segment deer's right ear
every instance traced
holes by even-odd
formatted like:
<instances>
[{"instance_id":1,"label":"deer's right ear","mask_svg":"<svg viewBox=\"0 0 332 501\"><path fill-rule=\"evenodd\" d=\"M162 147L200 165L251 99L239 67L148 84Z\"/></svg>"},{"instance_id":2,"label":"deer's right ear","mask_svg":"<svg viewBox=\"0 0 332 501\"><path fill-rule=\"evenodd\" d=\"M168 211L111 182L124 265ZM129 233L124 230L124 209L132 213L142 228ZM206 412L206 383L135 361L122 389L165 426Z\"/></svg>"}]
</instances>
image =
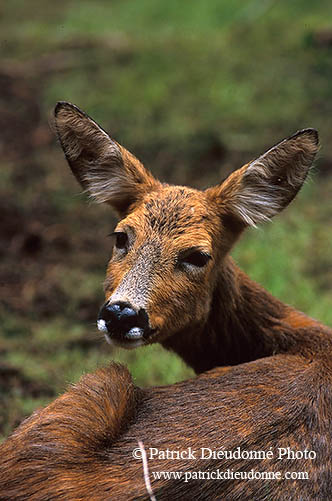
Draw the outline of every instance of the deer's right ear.
<instances>
[{"instance_id":1,"label":"deer's right ear","mask_svg":"<svg viewBox=\"0 0 332 501\"><path fill-rule=\"evenodd\" d=\"M154 190L159 183L154 178L133 155L115 141L94 121L77 107L69 103L59 102L55 109L55 125L57 134L70 167L75 176L84 189L98 202L105 202L109 204L121 215L125 215L130 205L136 202L147 192Z\"/></svg>"},{"instance_id":2,"label":"deer's right ear","mask_svg":"<svg viewBox=\"0 0 332 501\"><path fill-rule=\"evenodd\" d=\"M213 199L219 206L223 214L230 215L244 226L254 226L269 219L284 209L293 199L302 186L310 169L318 149L318 132L313 129L303 129L277 144L255 160L235 171L220 185L207 190L207 194L210 200Z\"/></svg>"}]
</instances>

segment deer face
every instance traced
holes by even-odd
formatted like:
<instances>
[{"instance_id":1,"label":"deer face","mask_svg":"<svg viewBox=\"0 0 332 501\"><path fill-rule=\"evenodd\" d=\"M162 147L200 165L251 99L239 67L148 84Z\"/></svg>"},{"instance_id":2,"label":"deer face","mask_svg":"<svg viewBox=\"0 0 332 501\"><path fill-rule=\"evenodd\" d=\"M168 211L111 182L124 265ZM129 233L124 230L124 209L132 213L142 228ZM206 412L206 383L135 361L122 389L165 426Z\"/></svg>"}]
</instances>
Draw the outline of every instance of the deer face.
<instances>
[{"instance_id":1,"label":"deer face","mask_svg":"<svg viewBox=\"0 0 332 501\"><path fill-rule=\"evenodd\" d=\"M311 129L304 130L283 141L256 160L236 171L221 184L204 191L163 184L156 180L135 157L113 140L91 119L76 107L67 103L58 103L55 114L57 132L71 169L81 184L96 201L109 203L121 218L113 234L114 244L112 257L108 265L105 286L105 303L100 310L97 325L109 341L128 348L163 340L183 330L204 324L208 317L211 303L223 260L244 228L268 219L283 209L294 197L304 181L317 149L317 133Z\"/></svg>"},{"instance_id":2,"label":"deer face","mask_svg":"<svg viewBox=\"0 0 332 501\"><path fill-rule=\"evenodd\" d=\"M215 268L220 259L220 250L218 246L221 230L221 222L216 211L210 209L207 198L197 191L180 187L160 186L159 188L145 195L140 203L128 216L121 220L115 229L113 255L108 267L105 284L106 302L100 313L98 324L102 331L106 328L110 336L120 344L136 346L148 342L159 341L183 328L203 322L207 318L215 281Z\"/></svg>"}]
</instances>

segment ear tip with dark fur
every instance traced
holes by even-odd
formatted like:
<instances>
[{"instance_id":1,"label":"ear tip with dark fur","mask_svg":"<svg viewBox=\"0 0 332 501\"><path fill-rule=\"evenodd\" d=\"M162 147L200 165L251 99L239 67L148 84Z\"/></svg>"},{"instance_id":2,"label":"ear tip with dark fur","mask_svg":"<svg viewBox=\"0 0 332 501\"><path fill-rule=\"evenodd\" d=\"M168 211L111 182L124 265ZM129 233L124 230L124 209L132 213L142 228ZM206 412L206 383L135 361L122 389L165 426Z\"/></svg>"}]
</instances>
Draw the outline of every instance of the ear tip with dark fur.
<instances>
[{"instance_id":1,"label":"ear tip with dark fur","mask_svg":"<svg viewBox=\"0 0 332 501\"><path fill-rule=\"evenodd\" d=\"M313 128L306 128L301 130L300 130L295 133L288 138L289 139L294 139L300 136L307 136L307 138L312 140L316 147L317 146L319 145L319 135L317 130Z\"/></svg>"},{"instance_id":2,"label":"ear tip with dark fur","mask_svg":"<svg viewBox=\"0 0 332 501\"><path fill-rule=\"evenodd\" d=\"M65 101L58 101L56 104L54 111L55 118L61 111L62 111L67 108L71 108L73 106L72 104Z\"/></svg>"},{"instance_id":3,"label":"ear tip with dark fur","mask_svg":"<svg viewBox=\"0 0 332 501\"><path fill-rule=\"evenodd\" d=\"M63 112L71 112L77 113L83 116L85 116L85 114L80 108L73 104L65 101L58 101L56 105L54 111L54 115L56 119L58 115Z\"/></svg>"}]
</instances>

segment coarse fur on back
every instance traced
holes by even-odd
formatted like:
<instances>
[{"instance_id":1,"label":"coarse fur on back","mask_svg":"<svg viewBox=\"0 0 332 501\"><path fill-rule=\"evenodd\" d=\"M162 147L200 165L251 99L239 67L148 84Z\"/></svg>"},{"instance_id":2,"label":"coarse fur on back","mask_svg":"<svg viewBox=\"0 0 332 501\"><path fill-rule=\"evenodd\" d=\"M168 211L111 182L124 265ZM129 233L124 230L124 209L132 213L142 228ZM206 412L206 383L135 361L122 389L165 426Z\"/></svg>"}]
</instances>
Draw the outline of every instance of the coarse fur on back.
<instances>
[{"instance_id":1,"label":"coarse fur on back","mask_svg":"<svg viewBox=\"0 0 332 501\"><path fill-rule=\"evenodd\" d=\"M0 447L0 501L86 501L128 501L149 500L142 460L132 456L141 441L147 454L148 474L156 501L182 500L227 501L326 501L330 499L332 484L331 456L332 452L331 358L320 353L313 355L277 355L234 367L214 369L191 380L164 387L145 389L135 388L126 369L115 364L83 377L81 381L47 407L34 413ZM245 457L210 457L209 451L273 451L273 457L256 459ZM274 480L224 478L215 475L254 471L277 475ZM182 452L183 458L167 457L167 450ZM168 472L180 472L181 477L167 477ZM304 458L305 451L315 454L315 459ZM326 341L325 352L330 354L331 344ZM294 459L299 450L303 457ZM298 477L285 478L290 473Z\"/></svg>"}]
</instances>

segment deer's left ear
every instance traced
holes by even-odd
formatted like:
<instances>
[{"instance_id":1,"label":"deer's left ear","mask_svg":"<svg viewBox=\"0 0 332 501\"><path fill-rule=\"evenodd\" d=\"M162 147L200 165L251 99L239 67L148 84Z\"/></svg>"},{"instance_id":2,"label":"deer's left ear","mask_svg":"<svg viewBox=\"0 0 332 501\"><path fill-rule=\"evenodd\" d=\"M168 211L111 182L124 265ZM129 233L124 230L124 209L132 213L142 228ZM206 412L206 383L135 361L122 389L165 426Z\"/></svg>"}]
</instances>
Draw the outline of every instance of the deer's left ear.
<instances>
[{"instance_id":1,"label":"deer's left ear","mask_svg":"<svg viewBox=\"0 0 332 501\"><path fill-rule=\"evenodd\" d=\"M254 226L269 219L281 211L290 203L304 183L318 149L318 132L313 129L304 129L279 143L258 158L230 175L221 185L206 190L207 197L217 202L222 212L234 216L246 226Z\"/></svg>"},{"instance_id":2,"label":"deer's left ear","mask_svg":"<svg viewBox=\"0 0 332 501\"><path fill-rule=\"evenodd\" d=\"M65 102L59 102L55 109L55 126L58 137L72 171L83 188L98 202L105 202L112 206L121 216L125 215L129 207L140 199L147 192L156 188L159 184L137 158L115 141L93 120L76 106Z\"/></svg>"}]
</instances>

